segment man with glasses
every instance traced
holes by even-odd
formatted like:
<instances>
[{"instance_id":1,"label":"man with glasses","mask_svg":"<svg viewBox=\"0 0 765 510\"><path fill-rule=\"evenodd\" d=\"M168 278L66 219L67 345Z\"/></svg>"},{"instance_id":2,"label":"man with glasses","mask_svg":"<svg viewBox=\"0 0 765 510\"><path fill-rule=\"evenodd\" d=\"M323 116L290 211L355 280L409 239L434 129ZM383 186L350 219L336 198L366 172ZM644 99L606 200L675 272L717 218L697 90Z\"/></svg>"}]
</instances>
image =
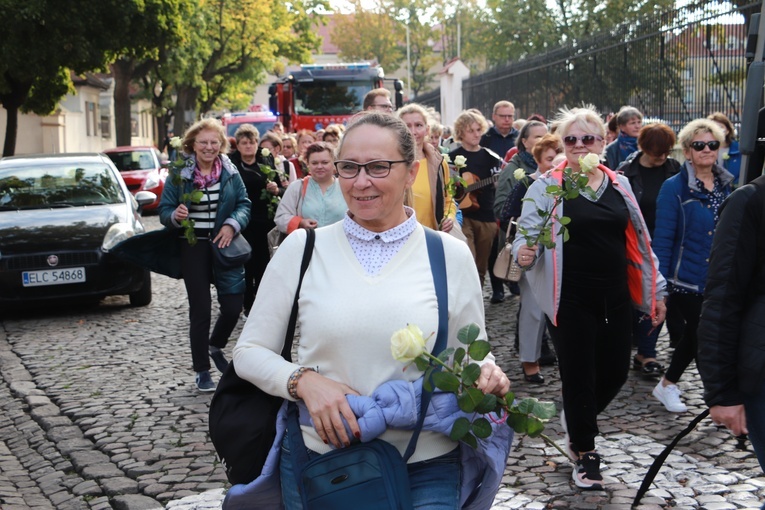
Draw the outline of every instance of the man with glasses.
<instances>
[{"instance_id":1,"label":"man with glasses","mask_svg":"<svg viewBox=\"0 0 765 510\"><path fill-rule=\"evenodd\" d=\"M480 141L480 145L489 149L502 157L515 145L518 134L518 130L513 127L513 123L515 120L515 108L512 102L502 100L495 104L493 110L492 119L494 126L490 127L483 135Z\"/></svg>"},{"instance_id":2,"label":"man with glasses","mask_svg":"<svg viewBox=\"0 0 765 510\"><path fill-rule=\"evenodd\" d=\"M365 95L363 102L363 109L366 110L375 111L379 113L392 113L394 108L391 99L391 94L389 90L385 88L378 88L370 91Z\"/></svg>"},{"instance_id":3,"label":"man with glasses","mask_svg":"<svg viewBox=\"0 0 765 510\"><path fill-rule=\"evenodd\" d=\"M512 102L501 100L494 105L492 117L494 125L487 130L480 139L480 145L503 157L515 146L519 131L512 126L515 119L515 108ZM491 303L496 304L504 301L504 295L503 282L493 274L493 268L499 248L499 236L496 235L488 262L489 266L489 275L492 288ZM512 294L516 295L520 293L517 283L509 283L508 288Z\"/></svg>"}]
</instances>

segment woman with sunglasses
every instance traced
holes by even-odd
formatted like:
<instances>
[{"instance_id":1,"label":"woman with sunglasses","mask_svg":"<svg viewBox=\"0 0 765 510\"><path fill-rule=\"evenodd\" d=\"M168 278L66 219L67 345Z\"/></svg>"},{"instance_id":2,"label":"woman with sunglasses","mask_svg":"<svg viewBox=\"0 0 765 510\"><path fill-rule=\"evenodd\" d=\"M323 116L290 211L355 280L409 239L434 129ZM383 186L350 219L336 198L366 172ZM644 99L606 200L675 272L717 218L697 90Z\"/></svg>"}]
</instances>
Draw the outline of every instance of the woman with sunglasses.
<instances>
[{"instance_id":1,"label":"woman with sunglasses","mask_svg":"<svg viewBox=\"0 0 765 510\"><path fill-rule=\"evenodd\" d=\"M582 194L558 204L553 212L554 198L545 192L548 186L562 184L564 167L580 170L579 160L591 153L600 156L604 147L605 127L594 107L562 109L557 119L558 133L563 140L566 161L540 177L530 186L526 195L513 248L516 260L526 271L525 276L537 302L546 315L548 328L558 357L563 397L561 420L566 436L566 446L575 466L571 477L578 488L602 491L604 484L600 469L600 456L595 451L595 437L599 434L597 417L618 393L629 375L633 306L651 315L655 327L664 320L664 280L658 270L658 262L650 247L650 237L627 178L601 165L587 174L593 196ZM538 210L551 212L555 247L549 250L540 245L527 246L536 239L543 220ZM558 220L564 215L570 219L568 225L569 239L564 242Z\"/></svg>"},{"instance_id":2,"label":"woman with sunglasses","mask_svg":"<svg viewBox=\"0 0 765 510\"><path fill-rule=\"evenodd\" d=\"M717 222L719 209L725 199L732 192L733 175L717 164L718 152L725 135L715 122L707 119L699 119L691 122L677 135L686 159L679 173L665 181L658 195L656 216L661 219L655 227L654 248L660 262L660 271L668 278L669 306L685 320L684 333L675 348L670 365L662 379L653 390L653 395L671 412L684 412L688 409L682 401L677 383L687 367L696 358L697 344L697 332L713 237Z\"/></svg>"}]
</instances>

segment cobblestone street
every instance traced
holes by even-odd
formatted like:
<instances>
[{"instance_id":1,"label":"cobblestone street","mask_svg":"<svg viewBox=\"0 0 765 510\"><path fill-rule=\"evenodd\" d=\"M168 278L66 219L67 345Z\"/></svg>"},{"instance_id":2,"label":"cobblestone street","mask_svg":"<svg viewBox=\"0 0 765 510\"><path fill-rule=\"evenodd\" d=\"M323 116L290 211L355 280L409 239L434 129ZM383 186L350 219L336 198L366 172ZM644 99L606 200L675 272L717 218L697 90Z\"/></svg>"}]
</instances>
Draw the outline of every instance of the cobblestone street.
<instances>
[{"instance_id":1,"label":"cobblestone street","mask_svg":"<svg viewBox=\"0 0 765 510\"><path fill-rule=\"evenodd\" d=\"M62 508L143 510L164 507L179 510L219 508L228 483L207 436L207 414L211 394L201 394L195 389L187 339L187 303L182 282L153 274L154 298L146 308L130 308L127 297L108 298L96 306L48 307L4 316L0 323L0 508L6 510ZM495 501L494 509L628 509L652 459L704 408L700 381L694 367L678 383L691 412L671 415L650 395L656 380L644 379L634 371L616 400L601 417L597 446L605 464L606 491L582 492L570 483L571 467L554 447L547 447L541 439L516 438L508 463L504 483ZM765 479L750 448L740 451L733 436L706 419L672 452L639 509L690 508L713 510L759 509L765 498ZM508 298L504 303L491 305L486 298L487 327L499 363L510 375L517 396L534 396L560 404L560 386L555 367L543 367L544 385L525 383L513 344L517 298ZM664 334L660 339L659 360L667 366L671 352ZM563 437L557 417L548 424L546 433L557 441ZM241 322L226 350L228 358L241 328ZM158 227L156 215L145 219L150 228Z\"/></svg>"}]
</instances>

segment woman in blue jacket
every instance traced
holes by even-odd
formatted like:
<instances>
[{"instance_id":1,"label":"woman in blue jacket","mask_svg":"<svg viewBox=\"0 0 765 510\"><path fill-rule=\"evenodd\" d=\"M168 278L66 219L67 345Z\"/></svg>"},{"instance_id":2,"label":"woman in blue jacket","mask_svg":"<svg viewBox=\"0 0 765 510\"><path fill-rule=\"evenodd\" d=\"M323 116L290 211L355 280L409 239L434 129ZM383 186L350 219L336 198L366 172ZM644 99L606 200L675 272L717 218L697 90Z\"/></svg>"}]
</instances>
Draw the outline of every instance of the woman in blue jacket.
<instances>
[{"instance_id":1,"label":"woman in blue jacket","mask_svg":"<svg viewBox=\"0 0 765 510\"><path fill-rule=\"evenodd\" d=\"M653 247L660 263L660 271L668 280L669 303L684 319L686 324L683 336L676 346L670 365L665 375L653 390L653 395L671 412L685 412L687 408L680 398L680 391L676 384L689 364L695 359L697 347L697 332L713 236L718 218L718 210L725 198L730 194L734 176L717 164L718 152L725 135L716 123L706 118L691 121L678 135L686 160L679 173L665 181L658 196L656 217L661 219L656 223Z\"/></svg>"}]
</instances>

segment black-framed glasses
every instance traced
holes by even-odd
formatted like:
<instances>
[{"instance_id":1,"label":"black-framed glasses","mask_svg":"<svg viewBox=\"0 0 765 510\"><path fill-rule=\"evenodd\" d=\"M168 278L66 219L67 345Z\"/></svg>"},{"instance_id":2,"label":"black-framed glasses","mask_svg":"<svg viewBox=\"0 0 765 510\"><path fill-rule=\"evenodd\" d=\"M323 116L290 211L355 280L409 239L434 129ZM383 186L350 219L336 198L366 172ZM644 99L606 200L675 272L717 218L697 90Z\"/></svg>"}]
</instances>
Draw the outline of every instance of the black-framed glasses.
<instances>
[{"instance_id":1,"label":"black-framed glasses","mask_svg":"<svg viewBox=\"0 0 765 510\"><path fill-rule=\"evenodd\" d=\"M575 146L580 139L584 146L591 146L597 141L603 141L603 137L596 135L588 135L590 134L578 137L570 135L563 137L563 141L566 146L571 147Z\"/></svg>"},{"instance_id":2,"label":"black-framed glasses","mask_svg":"<svg viewBox=\"0 0 765 510\"><path fill-rule=\"evenodd\" d=\"M721 144L718 140L714 140L712 141L706 141L708 142L700 141L694 141L690 143L690 147L695 151L699 152L703 151L705 147L709 147L710 151L714 151L718 150Z\"/></svg>"},{"instance_id":3,"label":"black-framed glasses","mask_svg":"<svg viewBox=\"0 0 765 510\"><path fill-rule=\"evenodd\" d=\"M347 179L355 178L360 172L363 167L366 171L367 175L372 178L383 178L388 176L391 170L393 164L400 163L406 163L406 160L391 161L389 160L377 160L368 162L365 164L361 164L351 161L339 160L334 163L338 176Z\"/></svg>"}]
</instances>

